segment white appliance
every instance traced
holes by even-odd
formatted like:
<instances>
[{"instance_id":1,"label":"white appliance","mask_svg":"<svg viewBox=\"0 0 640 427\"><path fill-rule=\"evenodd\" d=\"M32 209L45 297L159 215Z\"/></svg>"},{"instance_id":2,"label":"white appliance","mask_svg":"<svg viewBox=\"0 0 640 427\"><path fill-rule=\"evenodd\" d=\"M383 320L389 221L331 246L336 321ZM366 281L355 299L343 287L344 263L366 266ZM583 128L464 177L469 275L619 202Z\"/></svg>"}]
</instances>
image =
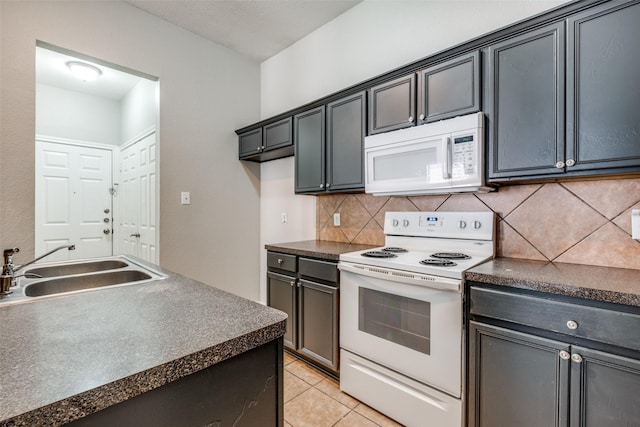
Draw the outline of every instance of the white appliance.
<instances>
[{"instance_id":1,"label":"white appliance","mask_svg":"<svg viewBox=\"0 0 640 427\"><path fill-rule=\"evenodd\" d=\"M339 268L341 272L340 343L340 389L407 426L463 427L463 271L494 257L495 218L493 212L387 212L385 218L385 247L340 255Z\"/></svg>"},{"instance_id":2,"label":"white appliance","mask_svg":"<svg viewBox=\"0 0 640 427\"><path fill-rule=\"evenodd\" d=\"M410 195L467 192L487 192L492 190L485 185L484 174L484 116L481 112L428 124L365 137L365 192L375 195Z\"/></svg>"}]
</instances>

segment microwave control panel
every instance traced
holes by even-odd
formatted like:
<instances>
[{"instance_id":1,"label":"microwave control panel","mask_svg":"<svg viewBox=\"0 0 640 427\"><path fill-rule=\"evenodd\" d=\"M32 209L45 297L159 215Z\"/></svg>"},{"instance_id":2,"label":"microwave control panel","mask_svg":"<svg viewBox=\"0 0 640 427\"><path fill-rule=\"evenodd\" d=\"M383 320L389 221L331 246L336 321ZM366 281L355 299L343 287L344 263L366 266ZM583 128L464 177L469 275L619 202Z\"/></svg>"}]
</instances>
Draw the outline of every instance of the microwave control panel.
<instances>
[{"instance_id":1,"label":"microwave control panel","mask_svg":"<svg viewBox=\"0 0 640 427\"><path fill-rule=\"evenodd\" d=\"M467 134L469 135L455 136L453 138L453 144L452 161L453 165L452 172L454 179L477 174L476 173L477 161L477 143L475 134Z\"/></svg>"}]
</instances>

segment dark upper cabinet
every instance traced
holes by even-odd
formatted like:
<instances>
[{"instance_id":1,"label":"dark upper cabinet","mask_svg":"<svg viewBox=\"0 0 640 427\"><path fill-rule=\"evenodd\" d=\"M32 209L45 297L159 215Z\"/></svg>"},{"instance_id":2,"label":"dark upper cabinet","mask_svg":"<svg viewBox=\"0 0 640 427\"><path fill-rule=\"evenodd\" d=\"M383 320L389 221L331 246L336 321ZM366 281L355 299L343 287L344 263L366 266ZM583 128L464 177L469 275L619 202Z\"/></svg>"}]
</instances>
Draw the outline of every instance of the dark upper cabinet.
<instances>
[{"instance_id":1,"label":"dark upper cabinet","mask_svg":"<svg viewBox=\"0 0 640 427\"><path fill-rule=\"evenodd\" d=\"M293 119L289 117L264 126L238 135L239 141L239 158L242 160L247 160L260 162L290 156L294 154L292 123Z\"/></svg>"},{"instance_id":2,"label":"dark upper cabinet","mask_svg":"<svg viewBox=\"0 0 640 427\"><path fill-rule=\"evenodd\" d=\"M598 169L640 167L640 81L638 74L640 67L640 3L614 1L578 14L568 19L567 94L567 171L594 170Z\"/></svg>"},{"instance_id":3,"label":"dark upper cabinet","mask_svg":"<svg viewBox=\"0 0 640 427\"><path fill-rule=\"evenodd\" d=\"M419 72L418 87L418 124L436 121L480 111L480 53L476 51L428 68Z\"/></svg>"},{"instance_id":4,"label":"dark upper cabinet","mask_svg":"<svg viewBox=\"0 0 640 427\"><path fill-rule=\"evenodd\" d=\"M361 92L298 115L294 119L295 163L295 193L320 193L331 191L364 190L363 148L366 125L366 92Z\"/></svg>"},{"instance_id":5,"label":"dark upper cabinet","mask_svg":"<svg viewBox=\"0 0 640 427\"><path fill-rule=\"evenodd\" d=\"M361 92L329 104L326 108L327 118L327 181L324 186L328 191L364 189L364 139L366 131L366 92Z\"/></svg>"},{"instance_id":6,"label":"dark upper cabinet","mask_svg":"<svg viewBox=\"0 0 640 427\"><path fill-rule=\"evenodd\" d=\"M410 127L415 125L416 112L416 75L413 73L373 87L369 89L369 109L368 134L375 134L403 128Z\"/></svg>"},{"instance_id":7,"label":"dark upper cabinet","mask_svg":"<svg viewBox=\"0 0 640 427\"><path fill-rule=\"evenodd\" d=\"M325 144L325 107L323 106L299 114L294 117L295 172L295 193L310 193L324 191L326 181L325 178L325 159L326 155Z\"/></svg>"},{"instance_id":8,"label":"dark upper cabinet","mask_svg":"<svg viewBox=\"0 0 640 427\"><path fill-rule=\"evenodd\" d=\"M484 111L487 117L488 137L488 179L501 179L507 177L564 173L564 165L557 164L564 161L564 39L564 23L560 22L535 30L490 46L488 50Z\"/></svg>"},{"instance_id":9,"label":"dark upper cabinet","mask_svg":"<svg viewBox=\"0 0 640 427\"><path fill-rule=\"evenodd\" d=\"M262 128L258 128L239 135L238 137L239 141L239 158L241 159L256 155L260 153L262 149L262 138L263 132Z\"/></svg>"}]
</instances>

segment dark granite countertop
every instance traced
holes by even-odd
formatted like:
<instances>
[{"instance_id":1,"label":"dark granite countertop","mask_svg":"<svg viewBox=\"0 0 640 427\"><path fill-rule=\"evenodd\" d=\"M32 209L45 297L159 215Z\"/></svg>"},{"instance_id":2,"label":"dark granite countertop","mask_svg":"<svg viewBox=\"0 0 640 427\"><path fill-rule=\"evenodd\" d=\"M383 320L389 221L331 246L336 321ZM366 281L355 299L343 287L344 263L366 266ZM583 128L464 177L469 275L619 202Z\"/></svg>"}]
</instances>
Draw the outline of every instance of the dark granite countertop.
<instances>
[{"instance_id":1,"label":"dark granite countertop","mask_svg":"<svg viewBox=\"0 0 640 427\"><path fill-rule=\"evenodd\" d=\"M505 258L497 258L469 270L465 274L465 280L475 281L503 286L539 291L560 295L569 296L640 307L640 270L614 268L562 263L557 263Z\"/></svg>"},{"instance_id":2,"label":"dark granite countertop","mask_svg":"<svg viewBox=\"0 0 640 427\"><path fill-rule=\"evenodd\" d=\"M265 249L295 255L299 255L325 259L338 261L340 254L368 249L380 246L355 244L328 241L312 240L306 241L300 241L265 245Z\"/></svg>"},{"instance_id":3,"label":"dark granite countertop","mask_svg":"<svg viewBox=\"0 0 640 427\"><path fill-rule=\"evenodd\" d=\"M164 279L11 305L0 305L0 426L55 426L83 417L208 367L280 337L285 333L286 314L273 309L176 274L162 270L168 277Z\"/></svg>"}]
</instances>

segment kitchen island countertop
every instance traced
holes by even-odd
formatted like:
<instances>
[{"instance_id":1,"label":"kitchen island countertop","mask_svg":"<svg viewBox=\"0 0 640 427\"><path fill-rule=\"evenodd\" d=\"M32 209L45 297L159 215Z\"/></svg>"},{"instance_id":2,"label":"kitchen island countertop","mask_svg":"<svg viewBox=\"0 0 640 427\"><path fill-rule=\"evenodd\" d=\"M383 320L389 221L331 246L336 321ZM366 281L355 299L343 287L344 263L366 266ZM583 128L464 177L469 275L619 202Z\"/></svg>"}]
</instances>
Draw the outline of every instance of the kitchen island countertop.
<instances>
[{"instance_id":1,"label":"kitchen island countertop","mask_svg":"<svg viewBox=\"0 0 640 427\"><path fill-rule=\"evenodd\" d=\"M164 279L15 304L0 306L0 426L60 425L85 416L139 395L277 339L285 333L286 314L174 273L162 270L168 277Z\"/></svg>"},{"instance_id":2,"label":"kitchen island countertop","mask_svg":"<svg viewBox=\"0 0 640 427\"><path fill-rule=\"evenodd\" d=\"M640 270L561 263L557 263L507 258L496 258L473 268L465 273L465 280L537 291L560 295L583 298L592 300L640 307Z\"/></svg>"},{"instance_id":3,"label":"kitchen island countertop","mask_svg":"<svg viewBox=\"0 0 640 427\"><path fill-rule=\"evenodd\" d=\"M287 253L293 255L299 255L338 261L339 259L339 254L369 249L381 246L379 245L374 245L354 244L338 242L315 240L307 240L305 241L299 241L265 245L266 250Z\"/></svg>"}]
</instances>

